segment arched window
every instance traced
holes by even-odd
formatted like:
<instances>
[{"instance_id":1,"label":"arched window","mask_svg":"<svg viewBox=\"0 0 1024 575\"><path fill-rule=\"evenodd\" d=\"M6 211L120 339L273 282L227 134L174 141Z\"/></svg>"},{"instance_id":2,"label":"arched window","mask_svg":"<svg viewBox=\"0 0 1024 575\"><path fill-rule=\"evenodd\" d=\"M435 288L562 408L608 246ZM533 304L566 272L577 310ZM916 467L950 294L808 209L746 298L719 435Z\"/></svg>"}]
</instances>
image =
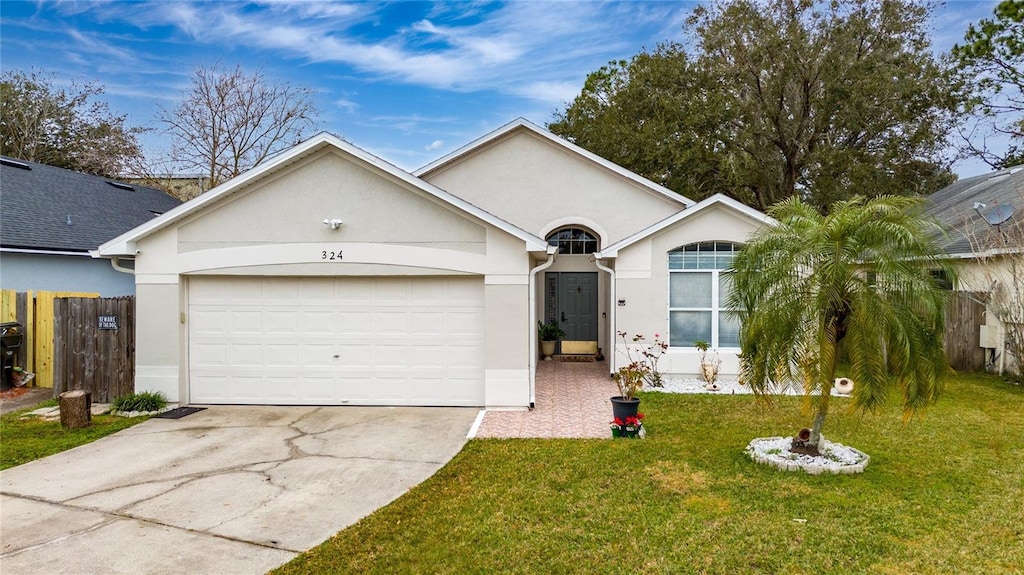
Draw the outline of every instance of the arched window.
<instances>
[{"instance_id":1,"label":"arched window","mask_svg":"<svg viewBox=\"0 0 1024 575\"><path fill-rule=\"evenodd\" d=\"M741 246L735 243L708 241L687 245L668 252L669 276L669 346L674 347L694 347L696 341L703 341L713 348L739 348L739 320L728 313L726 303L732 288L730 277L735 254Z\"/></svg>"},{"instance_id":2,"label":"arched window","mask_svg":"<svg viewBox=\"0 0 1024 575\"><path fill-rule=\"evenodd\" d=\"M582 255L594 253L598 248L598 242L594 235L584 229L573 227L566 227L557 230L548 235L546 239L550 245L559 247L559 254L578 254Z\"/></svg>"}]
</instances>

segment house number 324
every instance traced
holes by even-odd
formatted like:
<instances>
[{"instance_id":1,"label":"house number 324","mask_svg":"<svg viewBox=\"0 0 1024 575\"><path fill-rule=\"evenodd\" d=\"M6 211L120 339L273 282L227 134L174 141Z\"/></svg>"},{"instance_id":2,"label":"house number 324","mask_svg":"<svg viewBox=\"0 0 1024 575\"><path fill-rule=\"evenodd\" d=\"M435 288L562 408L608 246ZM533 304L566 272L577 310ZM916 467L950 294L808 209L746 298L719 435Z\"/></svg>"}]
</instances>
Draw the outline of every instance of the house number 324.
<instances>
[{"instance_id":1,"label":"house number 324","mask_svg":"<svg viewBox=\"0 0 1024 575\"><path fill-rule=\"evenodd\" d=\"M321 251L321 259L328 261L341 261L343 257L342 249L337 251Z\"/></svg>"}]
</instances>

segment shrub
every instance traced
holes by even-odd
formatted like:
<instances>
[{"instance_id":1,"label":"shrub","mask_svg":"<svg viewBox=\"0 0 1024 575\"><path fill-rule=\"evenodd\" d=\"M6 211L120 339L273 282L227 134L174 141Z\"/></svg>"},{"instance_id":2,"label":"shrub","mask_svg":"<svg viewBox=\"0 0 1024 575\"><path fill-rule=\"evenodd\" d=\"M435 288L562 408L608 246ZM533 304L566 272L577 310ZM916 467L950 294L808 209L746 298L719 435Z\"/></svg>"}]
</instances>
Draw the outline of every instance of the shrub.
<instances>
[{"instance_id":1,"label":"shrub","mask_svg":"<svg viewBox=\"0 0 1024 575\"><path fill-rule=\"evenodd\" d=\"M148 392L134 393L119 397L114 400L112 404L112 409L116 411L130 412L135 411L147 412L148 411L157 411L167 406L167 400L162 392Z\"/></svg>"}]
</instances>

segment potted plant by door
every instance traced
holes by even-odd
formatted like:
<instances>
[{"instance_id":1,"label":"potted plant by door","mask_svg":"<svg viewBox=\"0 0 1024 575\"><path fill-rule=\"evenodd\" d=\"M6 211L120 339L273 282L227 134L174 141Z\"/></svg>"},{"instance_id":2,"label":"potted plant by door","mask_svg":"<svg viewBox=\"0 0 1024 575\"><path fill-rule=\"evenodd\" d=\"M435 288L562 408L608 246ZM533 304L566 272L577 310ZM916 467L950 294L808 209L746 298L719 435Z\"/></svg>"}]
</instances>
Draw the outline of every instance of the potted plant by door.
<instances>
[{"instance_id":1,"label":"potted plant by door","mask_svg":"<svg viewBox=\"0 0 1024 575\"><path fill-rule=\"evenodd\" d=\"M566 334L559 326L556 320L545 323L538 321L538 332L540 341L541 351L546 361L550 361L552 356L555 352L556 343L558 339Z\"/></svg>"}]
</instances>

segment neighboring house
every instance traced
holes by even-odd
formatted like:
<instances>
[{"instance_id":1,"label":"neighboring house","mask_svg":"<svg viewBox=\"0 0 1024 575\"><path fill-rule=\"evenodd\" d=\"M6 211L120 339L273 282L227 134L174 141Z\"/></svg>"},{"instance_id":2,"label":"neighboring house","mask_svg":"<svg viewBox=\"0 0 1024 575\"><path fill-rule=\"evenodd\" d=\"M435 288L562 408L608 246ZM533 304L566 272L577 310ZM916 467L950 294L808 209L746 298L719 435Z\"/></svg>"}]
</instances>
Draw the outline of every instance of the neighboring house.
<instances>
[{"instance_id":1,"label":"neighboring house","mask_svg":"<svg viewBox=\"0 0 1024 575\"><path fill-rule=\"evenodd\" d=\"M693 342L704 339L723 354L723 374L738 371L738 325L723 309L728 283L725 273L737 248L769 219L762 213L720 194L696 203L519 119L411 174L329 134L320 134L232 180L100 246L97 257L134 259L138 301L136 389L162 391L173 401L202 404L428 405L526 407L534 402L534 378L538 358L537 321L555 318L566 332L561 352L590 354L603 347L610 373L624 360L616 350L616 331L666 339L671 345L660 366L663 372L696 374L699 360Z\"/></svg>"},{"instance_id":2,"label":"neighboring house","mask_svg":"<svg viewBox=\"0 0 1024 575\"><path fill-rule=\"evenodd\" d=\"M0 156L0 288L20 291L32 290L94 292L106 297L135 294L135 282L131 273L122 273L113 268L110 261L93 259L89 253L103 243L179 205L179 201L158 190L37 163L18 160Z\"/></svg>"},{"instance_id":3,"label":"neighboring house","mask_svg":"<svg viewBox=\"0 0 1024 575\"><path fill-rule=\"evenodd\" d=\"M986 362L993 371L1017 370L1017 360L1013 356L1013 338L1018 338L1017 350L1024 341L1024 295L1024 165L958 181L928 197L927 211L947 229L947 236L941 241L944 250L961 263L959 290L973 293L986 304L985 324L980 329L980 346L986 349Z\"/></svg>"},{"instance_id":4,"label":"neighboring house","mask_svg":"<svg viewBox=\"0 0 1024 575\"><path fill-rule=\"evenodd\" d=\"M210 177L199 174L157 174L152 176L125 178L125 182L135 185L147 186L163 190L170 195L182 201L186 201L200 195L209 189Z\"/></svg>"}]
</instances>

